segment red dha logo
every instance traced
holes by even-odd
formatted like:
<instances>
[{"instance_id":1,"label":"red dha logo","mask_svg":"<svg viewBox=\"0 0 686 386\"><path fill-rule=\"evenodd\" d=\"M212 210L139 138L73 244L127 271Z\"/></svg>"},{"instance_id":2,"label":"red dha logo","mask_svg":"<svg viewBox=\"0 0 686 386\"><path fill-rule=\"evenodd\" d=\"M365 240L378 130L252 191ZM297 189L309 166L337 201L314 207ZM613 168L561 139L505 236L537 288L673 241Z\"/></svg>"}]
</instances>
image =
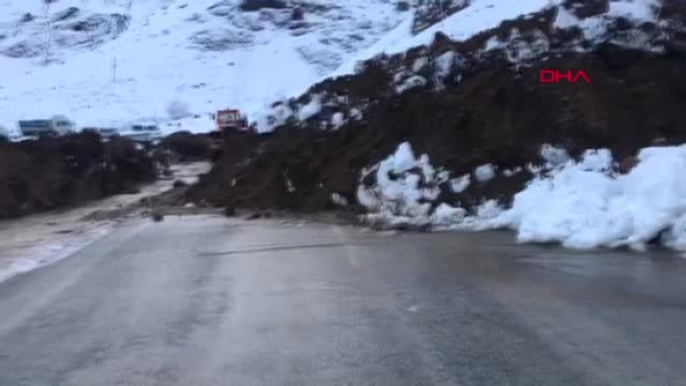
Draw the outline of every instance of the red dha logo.
<instances>
[{"instance_id":1,"label":"red dha logo","mask_svg":"<svg viewBox=\"0 0 686 386\"><path fill-rule=\"evenodd\" d=\"M586 73L582 70L580 70L573 76L573 71L569 70L565 72L562 72L558 70L547 70L541 70L540 75L540 82L546 84L555 84L560 83L561 80L565 80L569 83L576 83L582 80L586 82L584 83L590 84L590 79Z\"/></svg>"}]
</instances>

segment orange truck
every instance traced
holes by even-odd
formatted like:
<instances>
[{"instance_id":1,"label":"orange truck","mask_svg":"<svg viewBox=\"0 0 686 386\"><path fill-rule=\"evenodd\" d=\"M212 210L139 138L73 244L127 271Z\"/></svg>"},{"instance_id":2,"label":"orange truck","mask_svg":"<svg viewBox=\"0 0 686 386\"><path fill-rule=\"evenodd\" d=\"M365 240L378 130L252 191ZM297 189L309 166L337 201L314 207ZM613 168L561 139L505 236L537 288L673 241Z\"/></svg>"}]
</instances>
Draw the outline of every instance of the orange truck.
<instances>
[{"instance_id":1,"label":"orange truck","mask_svg":"<svg viewBox=\"0 0 686 386\"><path fill-rule=\"evenodd\" d=\"M225 110L220 110L213 116L216 123L216 130L215 130L209 134L210 139L212 142L213 157L219 157L223 152L229 139L230 138L238 134L244 134L254 132L248 125L248 120L246 116L241 114L240 110L227 109Z\"/></svg>"},{"instance_id":2,"label":"orange truck","mask_svg":"<svg viewBox=\"0 0 686 386\"><path fill-rule=\"evenodd\" d=\"M209 135L212 142L212 147L218 151L223 149L228 138L232 135L249 132L250 130L246 116L241 114L240 110L234 109L227 109L223 110L219 110L214 116L216 124L216 130Z\"/></svg>"},{"instance_id":3,"label":"orange truck","mask_svg":"<svg viewBox=\"0 0 686 386\"><path fill-rule=\"evenodd\" d=\"M217 131L224 133L239 132L248 130L247 118L241 114L239 110L227 109L218 111L216 115L216 123Z\"/></svg>"}]
</instances>

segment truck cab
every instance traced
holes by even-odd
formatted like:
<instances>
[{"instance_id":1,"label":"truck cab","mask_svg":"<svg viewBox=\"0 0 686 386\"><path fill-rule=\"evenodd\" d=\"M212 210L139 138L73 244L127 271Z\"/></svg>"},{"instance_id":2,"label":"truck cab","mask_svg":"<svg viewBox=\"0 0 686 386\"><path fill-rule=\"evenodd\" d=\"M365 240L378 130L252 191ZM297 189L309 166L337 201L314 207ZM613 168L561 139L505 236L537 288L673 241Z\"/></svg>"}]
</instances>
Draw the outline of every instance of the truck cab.
<instances>
[{"instance_id":1,"label":"truck cab","mask_svg":"<svg viewBox=\"0 0 686 386\"><path fill-rule=\"evenodd\" d=\"M247 118L241 114L239 110L226 109L218 111L216 115L216 121L217 131L224 133L227 131L247 131L248 127L247 122Z\"/></svg>"},{"instance_id":2,"label":"truck cab","mask_svg":"<svg viewBox=\"0 0 686 386\"><path fill-rule=\"evenodd\" d=\"M225 109L217 112L214 116L216 123L216 130L208 134L209 139L210 138L213 151L220 152L224 147L228 139L233 135L250 132L246 115L241 114L240 110L232 109Z\"/></svg>"}]
</instances>

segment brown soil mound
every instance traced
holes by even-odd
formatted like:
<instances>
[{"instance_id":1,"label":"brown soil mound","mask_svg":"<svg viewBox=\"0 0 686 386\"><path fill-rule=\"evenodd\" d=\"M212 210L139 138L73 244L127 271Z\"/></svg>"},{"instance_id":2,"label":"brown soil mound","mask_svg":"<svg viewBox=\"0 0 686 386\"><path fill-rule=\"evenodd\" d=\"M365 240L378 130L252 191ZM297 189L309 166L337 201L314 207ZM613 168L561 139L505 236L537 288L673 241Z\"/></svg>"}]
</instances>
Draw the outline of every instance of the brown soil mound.
<instances>
[{"instance_id":1,"label":"brown soil mound","mask_svg":"<svg viewBox=\"0 0 686 386\"><path fill-rule=\"evenodd\" d=\"M626 48L607 43L593 45L580 39L579 30L562 31L551 28L556 11L548 10L534 16L506 22L461 44L439 36L432 46L415 48L402 55L378 58L365 64L357 74L326 81L315 86L305 95L291 104L306 104L316 93L332 100L344 100L345 106L324 103L321 113L306 122L291 121L269 136L244 138L229 147L210 174L189 191L189 199L218 206L316 211L333 207L331 196L336 192L353 204L361 170L387 157L401 141L409 141L417 154L429 154L433 166L442 166L457 176L472 172L479 164L492 163L503 169L541 163L540 148L545 143L563 147L574 157L589 148L610 148L618 160L634 155L636 150L664 137L668 143L686 142L686 53L678 34L682 27L675 1L663 10L673 23L662 54ZM419 58L434 58L449 50L459 53L462 62L458 76L448 76L440 89L428 84L400 94L396 93L394 78ZM521 173L509 179L501 175L488 184L473 184L462 194L452 194L445 185L438 201L470 207L489 197L508 201L532 176L528 173ZM505 50L483 53L480 49L495 36L506 42L516 28L524 40L544 34L549 45L545 55L529 62L507 60ZM542 69L585 71L592 82L541 84L539 75ZM335 111L344 111L364 106L364 119L351 119L340 129L327 131L320 129ZM662 35L656 32L654 24L638 26L646 37L659 44ZM608 35L609 40L625 41L625 25L619 23ZM606 8L603 1L597 1L580 16L595 15ZM574 52L579 45L588 52Z\"/></svg>"},{"instance_id":2,"label":"brown soil mound","mask_svg":"<svg viewBox=\"0 0 686 386\"><path fill-rule=\"evenodd\" d=\"M168 150L177 158L179 162L189 162L203 160L210 158L211 154L211 143L209 137L203 134L195 134L185 131L176 132L164 138L157 147L158 150Z\"/></svg>"},{"instance_id":3,"label":"brown soil mound","mask_svg":"<svg viewBox=\"0 0 686 386\"><path fill-rule=\"evenodd\" d=\"M229 146L227 153L200 185L191 190L191 199L205 200L215 205L260 208L281 208L297 210L320 210L331 206L330 195L338 192L353 203L361 169L388 156L401 141L409 140L416 152L429 154L433 165L443 166L458 176L470 172L478 165L492 163L504 168L540 162L539 150L542 144L549 143L565 147L574 156L589 148L610 148L619 159L631 155L657 138L667 138L672 142L686 141L686 61L679 56L657 55L607 46L593 54L569 54L552 59L542 65L516 71L506 62L502 61L477 69L458 86L439 92L425 89L381 99L365 111L365 121L352 123L337 131L328 132L313 128L286 127L267 137L246 138ZM507 198L520 189L527 179L525 175L482 186L476 184L464 194L444 198L446 202L460 201L465 205L473 204L482 198ZM380 87L385 87L390 74L377 67L368 69L363 75L340 79L327 86L377 93ZM591 79L591 84L540 84L539 71L544 68L583 69Z\"/></svg>"},{"instance_id":4,"label":"brown soil mound","mask_svg":"<svg viewBox=\"0 0 686 386\"><path fill-rule=\"evenodd\" d=\"M88 132L61 138L43 138L39 140L16 143L0 143L0 218L14 217L100 198L110 195L134 190L137 184L156 179L155 161L145 153L137 148L134 142L119 137L104 143L99 135Z\"/></svg>"}]
</instances>

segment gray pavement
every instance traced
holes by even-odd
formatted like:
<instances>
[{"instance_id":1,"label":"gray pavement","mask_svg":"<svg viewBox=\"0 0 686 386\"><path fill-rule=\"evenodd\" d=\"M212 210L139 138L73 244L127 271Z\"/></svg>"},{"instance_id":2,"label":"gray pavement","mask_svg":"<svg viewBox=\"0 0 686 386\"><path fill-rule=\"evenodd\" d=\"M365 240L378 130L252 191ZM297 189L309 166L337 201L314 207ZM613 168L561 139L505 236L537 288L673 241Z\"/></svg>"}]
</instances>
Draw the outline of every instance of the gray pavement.
<instances>
[{"instance_id":1,"label":"gray pavement","mask_svg":"<svg viewBox=\"0 0 686 386\"><path fill-rule=\"evenodd\" d=\"M95 385L317 385L547 385L686 385L686 261L667 253L571 252L556 248L515 245L509 233L380 234L334 225L310 224L295 226L266 222L243 223L211 218L189 217L159 223L143 222L124 226L63 261L0 283L0 386Z\"/></svg>"}]
</instances>

